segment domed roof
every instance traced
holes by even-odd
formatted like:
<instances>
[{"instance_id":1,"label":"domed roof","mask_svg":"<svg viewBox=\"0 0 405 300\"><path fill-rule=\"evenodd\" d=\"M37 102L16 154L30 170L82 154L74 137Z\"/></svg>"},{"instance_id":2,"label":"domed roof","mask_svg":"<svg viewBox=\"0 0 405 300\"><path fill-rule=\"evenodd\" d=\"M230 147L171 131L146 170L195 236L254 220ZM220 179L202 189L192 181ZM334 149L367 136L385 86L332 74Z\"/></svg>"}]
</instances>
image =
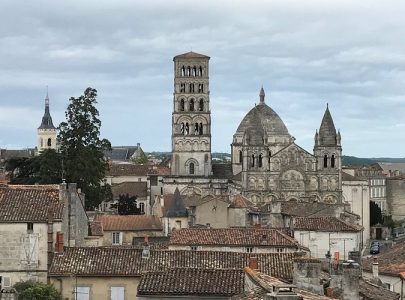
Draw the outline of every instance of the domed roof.
<instances>
[{"instance_id":1,"label":"domed roof","mask_svg":"<svg viewBox=\"0 0 405 300\"><path fill-rule=\"evenodd\" d=\"M268 135L289 135L287 128L284 123L275 111L268 106L264 101L264 91L262 87L260 94L260 103L250 110L243 119L237 129L236 134L243 134L246 132L250 132L253 130L257 132L264 132Z\"/></svg>"}]
</instances>

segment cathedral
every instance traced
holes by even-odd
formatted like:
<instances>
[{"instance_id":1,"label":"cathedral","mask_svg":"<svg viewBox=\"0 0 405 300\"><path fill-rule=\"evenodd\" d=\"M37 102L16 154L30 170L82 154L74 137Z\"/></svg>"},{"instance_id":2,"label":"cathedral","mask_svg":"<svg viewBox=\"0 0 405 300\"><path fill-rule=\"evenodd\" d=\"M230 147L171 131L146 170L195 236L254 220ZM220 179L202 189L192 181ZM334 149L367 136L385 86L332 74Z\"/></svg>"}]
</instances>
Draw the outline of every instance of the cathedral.
<instances>
[{"instance_id":1,"label":"cathedral","mask_svg":"<svg viewBox=\"0 0 405 300\"><path fill-rule=\"evenodd\" d=\"M260 90L258 103L246 115L240 123L233 137L231 148L231 164L212 164L211 153L211 121L209 79L209 57L195 52L189 52L174 57L174 88L172 122L172 152L171 175L164 179L165 193L173 193L177 186L183 194L211 195L240 194L256 204L279 200L290 200L331 203L342 203L341 133L336 131L328 106L325 112L319 130L315 134L314 148L312 154L297 145L282 120L274 110L266 104L264 88Z\"/></svg>"}]
</instances>

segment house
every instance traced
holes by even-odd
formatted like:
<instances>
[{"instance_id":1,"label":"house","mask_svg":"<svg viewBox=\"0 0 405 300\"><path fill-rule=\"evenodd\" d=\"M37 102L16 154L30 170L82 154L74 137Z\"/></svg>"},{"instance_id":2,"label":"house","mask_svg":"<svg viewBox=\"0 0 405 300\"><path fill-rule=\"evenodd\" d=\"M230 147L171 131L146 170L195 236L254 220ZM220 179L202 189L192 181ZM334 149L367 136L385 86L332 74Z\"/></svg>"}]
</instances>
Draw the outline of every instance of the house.
<instances>
[{"instance_id":1,"label":"house","mask_svg":"<svg viewBox=\"0 0 405 300\"><path fill-rule=\"evenodd\" d=\"M129 161L138 159L145 155L139 143L138 142L136 146L113 146L110 151L105 151L104 154L108 160L115 162L127 162Z\"/></svg>"},{"instance_id":2,"label":"house","mask_svg":"<svg viewBox=\"0 0 405 300\"><path fill-rule=\"evenodd\" d=\"M363 260L363 277L382 283L386 288L397 293L401 294L401 299L405 297L405 290L404 292L405 280L404 276L405 268L405 242L401 242L375 256Z\"/></svg>"},{"instance_id":3,"label":"house","mask_svg":"<svg viewBox=\"0 0 405 300\"><path fill-rule=\"evenodd\" d=\"M361 251L361 233L363 228L360 226L350 224L336 217L295 217L291 226L294 233L294 237L301 245L309 248L312 256L316 258L325 258L338 252L339 257L345 260L349 258L348 253L352 251Z\"/></svg>"},{"instance_id":4,"label":"house","mask_svg":"<svg viewBox=\"0 0 405 300\"><path fill-rule=\"evenodd\" d=\"M1 284L2 288L6 288L18 282L30 280L42 282L46 282L48 269L55 251L60 250L60 244L74 246L83 244L88 232L87 217L84 208L84 195L79 194L76 190L76 184L61 184L60 186L56 185L14 186L0 186L0 237L2 241L0 245L0 257L1 265L0 270Z\"/></svg>"},{"instance_id":5,"label":"house","mask_svg":"<svg viewBox=\"0 0 405 300\"><path fill-rule=\"evenodd\" d=\"M133 239L137 237L152 236L163 236L163 229L162 224L159 218L155 216L139 215L122 215L100 214L97 215L92 223L91 228L94 229L94 235L100 236L101 241L96 244L100 246L123 245L133 245Z\"/></svg>"},{"instance_id":6,"label":"house","mask_svg":"<svg viewBox=\"0 0 405 300\"><path fill-rule=\"evenodd\" d=\"M124 182L113 185L111 189L113 197L113 202L104 202L100 205L101 211L109 212L116 211L116 208L111 208L111 204L117 204L121 196L127 196L131 198L135 196L137 207L141 213L150 214L150 204L148 200L147 193L147 182Z\"/></svg>"},{"instance_id":7,"label":"house","mask_svg":"<svg viewBox=\"0 0 405 300\"><path fill-rule=\"evenodd\" d=\"M170 250L188 250L211 251L248 252L246 253L284 253L305 252L309 250L301 246L296 240L277 229L251 228L224 228L220 229L206 228L190 228L173 231L170 238L169 247Z\"/></svg>"},{"instance_id":8,"label":"house","mask_svg":"<svg viewBox=\"0 0 405 300\"><path fill-rule=\"evenodd\" d=\"M187 274L188 270L195 273L199 270L209 270L200 272L208 274L213 270L227 270L232 269L241 271L248 263L250 258L254 254L248 253L225 252L211 251L177 251L151 250L147 251L130 247L65 247L64 252L55 256L49 271L49 280L62 294L63 299L74 299L74 291L80 292L81 300L95 299L100 300L113 300L136 299L137 290L143 275L148 276L149 272L156 274L177 274L172 270L185 269L182 274ZM298 257L298 253L260 253L254 255L259 263L261 272L287 280L292 280L293 259ZM144 284L145 290L149 285L149 278L156 278L155 275L149 275ZM165 280L171 280L168 276L164 276ZM165 282L162 276L161 283ZM230 281L228 287L232 284Z\"/></svg>"}]
</instances>

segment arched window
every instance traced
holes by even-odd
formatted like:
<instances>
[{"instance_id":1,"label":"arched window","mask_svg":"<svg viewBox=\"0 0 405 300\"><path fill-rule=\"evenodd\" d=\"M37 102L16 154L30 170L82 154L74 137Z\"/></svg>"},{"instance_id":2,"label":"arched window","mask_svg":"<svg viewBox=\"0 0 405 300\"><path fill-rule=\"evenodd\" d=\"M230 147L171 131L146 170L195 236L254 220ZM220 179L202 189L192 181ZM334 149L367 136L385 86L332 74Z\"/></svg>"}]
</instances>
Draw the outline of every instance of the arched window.
<instances>
[{"instance_id":1,"label":"arched window","mask_svg":"<svg viewBox=\"0 0 405 300\"><path fill-rule=\"evenodd\" d=\"M191 74L191 70L190 65L187 69L187 76L190 76Z\"/></svg>"},{"instance_id":2,"label":"arched window","mask_svg":"<svg viewBox=\"0 0 405 300\"><path fill-rule=\"evenodd\" d=\"M262 154L260 154L258 158L258 167L261 168L262 166Z\"/></svg>"},{"instance_id":3,"label":"arched window","mask_svg":"<svg viewBox=\"0 0 405 300\"><path fill-rule=\"evenodd\" d=\"M331 168L335 168L335 157L336 156L332 155L331 160Z\"/></svg>"},{"instance_id":4,"label":"arched window","mask_svg":"<svg viewBox=\"0 0 405 300\"><path fill-rule=\"evenodd\" d=\"M185 104L184 99L181 99L180 104L180 111L184 111L185 107Z\"/></svg>"},{"instance_id":5,"label":"arched window","mask_svg":"<svg viewBox=\"0 0 405 300\"><path fill-rule=\"evenodd\" d=\"M195 167L194 163L190 163L189 166L189 174L192 175L195 173Z\"/></svg>"},{"instance_id":6,"label":"arched window","mask_svg":"<svg viewBox=\"0 0 405 300\"><path fill-rule=\"evenodd\" d=\"M194 99L191 99L190 102L189 107L189 111L194 111Z\"/></svg>"},{"instance_id":7,"label":"arched window","mask_svg":"<svg viewBox=\"0 0 405 300\"><path fill-rule=\"evenodd\" d=\"M195 123L194 128L194 134L197 135L199 134L199 124L197 123Z\"/></svg>"},{"instance_id":8,"label":"arched window","mask_svg":"<svg viewBox=\"0 0 405 300\"><path fill-rule=\"evenodd\" d=\"M199 69L199 73L201 77L203 73L202 72L202 67L200 65Z\"/></svg>"},{"instance_id":9,"label":"arched window","mask_svg":"<svg viewBox=\"0 0 405 300\"><path fill-rule=\"evenodd\" d=\"M43 138L41 138L40 141L40 146L43 147Z\"/></svg>"},{"instance_id":10,"label":"arched window","mask_svg":"<svg viewBox=\"0 0 405 300\"><path fill-rule=\"evenodd\" d=\"M194 84L192 83L189 84L189 89L190 93L194 93Z\"/></svg>"},{"instance_id":11,"label":"arched window","mask_svg":"<svg viewBox=\"0 0 405 300\"><path fill-rule=\"evenodd\" d=\"M184 94L185 90L185 83L181 83L180 86L180 92L183 92Z\"/></svg>"},{"instance_id":12,"label":"arched window","mask_svg":"<svg viewBox=\"0 0 405 300\"><path fill-rule=\"evenodd\" d=\"M199 93L203 93L203 84L199 84L198 87L198 91Z\"/></svg>"},{"instance_id":13,"label":"arched window","mask_svg":"<svg viewBox=\"0 0 405 300\"><path fill-rule=\"evenodd\" d=\"M51 138L48 138L47 145L49 147L53 146L52 145L52 141Z\"/></svg>"},{"instance_id":14,"label":"arched window","mask_svg":"<svg viewBox=\"0 0 405 300\"><path fill-rule=\"evenodd\" d=\"M180 131L183 136L184 134L184 130L185 128L184 123L185 122L181 123Z\"/></svg>"},{"instance_id":15,"label":"arched window","mask_svg":"<svg viewBox=\"0 0 405 300\"><path fill-rule=\"evenodd\" d=\"M254 167L255 165L255 157L254 153L251 157L251 167Z\"/></svg>"},{"instance_id":16,"label":"arched window","mask_svg":"<svg viewBox=\"0 0 405 300\"><path fill-rule=\"evenodd\" d=\"M194 65L193 71L193 75L194 77L197 76L197 70L195 66Z\"/></svg>"},{"instance_id":17,"label":"arched window","mask_svg":"<svg viewBox=\"0 0 405 300\"><path fill-rule=\"evenodd\" d=\"M270 166L271 152L272 151L268 151L268 162Z\"/></svg>"},{"instance_id":18,"label":"arched window","mask_svg":"<svg viewBox=\"0 0 405 300\"><path fill-rule=\"evenodd\" d=\"M205 100L201 99L199 101L199 111L203 111L204 109L204 101Z\"/></svg>"},{"instance_id":19,"label":"arched window","mask_svg":"<svg viewBox=\"0 0 405 300\"><path fill-rule=\"evenodd\" d=\"M327 163L328 159L327 155L324 155L324 160L323 167L326 168L327 168Z\"/></svg>"},{"instance_id":20,"label":"arched window","mask_svg":"<svg viewBox=\"0 0 405 300\"><path fill-rule=\"evenodd\" d=\"M182 66L181 71L181 76L185 76L185 68L186 67Z\"/></svg>"},{"instance_id":21,"label":"arched window","mask_svg":"<svg viewBox=\"0 0 405 300\"><path fill-rule=\"evenodd\" d=\"M242 163L243 161L243 155L242 151L239 151L239 163Z\"/></svg>"},{"instance_id":22,"label":"arched window","mask_svg":"<svg viewBox=\"0 0 405 300\"><path fill-rule=\"evenodd\" d=\"M199 125L199 135L203 135L203 125L201 122Z\"/></svg>"},{"instance_id":23,"label":"arched window","mask_svg":"<svg viewBox=\"0 0 405 300\"><path fill-rule=\"evenodd\" d=\"M185 135L189 135L189 123L186 123L185 128Z\"/></svg>"}]
</instances>

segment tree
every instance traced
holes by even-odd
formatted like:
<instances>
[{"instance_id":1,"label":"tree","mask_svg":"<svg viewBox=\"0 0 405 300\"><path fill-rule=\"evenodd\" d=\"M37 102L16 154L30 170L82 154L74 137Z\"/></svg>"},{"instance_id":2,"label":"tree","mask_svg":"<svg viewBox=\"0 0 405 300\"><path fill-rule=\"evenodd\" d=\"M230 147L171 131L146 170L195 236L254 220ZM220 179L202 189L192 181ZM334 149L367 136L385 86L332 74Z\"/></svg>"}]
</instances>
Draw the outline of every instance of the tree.
<instances>
[{"instance_id":1,"label":"tree","mask_svg":"<svg viewBox=\"0 0 405 300\"><path fill-rule=\"evenodd\" d=\"M53 285L49 284L39 283L31 281L27 281L25 282L20 282L14 285L14 289L18 292L18 299L21 300L61 300L62 298L61 294L57 291Z\"/></svg>"},{"instance_id":2,"label":"tree","mask_svg":"<svg viewBox=\"0 0 405 300\"><path fill-rule=\"evenodd\" d=\"M137 196L134 196L130 197L129 194L125 194L127 195L119 195L119 199L117 204L114 204L110 206L113 208L117 208L118 214L123 215L136 215L143 214L139 208L137 206Z\"/></svg>"},{"instance_id":3,"label":"tree","mask_svg":"<svg viewBox=\"0 0 405 300\"><path fill-rule=\"evenodd\" d=\"M370 225L372 226L378 224L382 224L382 215L381 210L377 204L375 202L371 201L370 204Z\"/></svg>"},{"instance_id":4,"label":"tree","mask_svg":"<svg viewBox=\"0 0 405 300\"><path fill-rule=\"evenodd\" d=\"M108 164L104 156L104 150L111 150L111 143L106 139L100 139L100 134L101 122L99 118L99 113L95 106L97 103L97 91L89 87L84 92L84 94L77 98L71 97L69 105L65 113L66 118L66 122L62 122L59 126L59 131L58 140L64 164L65 177L68 182L76 182L87 196L86 204L86 208L91 209L98 205L103 199L104 193L101 188L102 179L105 177L105 173L108 168Z\"/></svg>"}]
</instances>

